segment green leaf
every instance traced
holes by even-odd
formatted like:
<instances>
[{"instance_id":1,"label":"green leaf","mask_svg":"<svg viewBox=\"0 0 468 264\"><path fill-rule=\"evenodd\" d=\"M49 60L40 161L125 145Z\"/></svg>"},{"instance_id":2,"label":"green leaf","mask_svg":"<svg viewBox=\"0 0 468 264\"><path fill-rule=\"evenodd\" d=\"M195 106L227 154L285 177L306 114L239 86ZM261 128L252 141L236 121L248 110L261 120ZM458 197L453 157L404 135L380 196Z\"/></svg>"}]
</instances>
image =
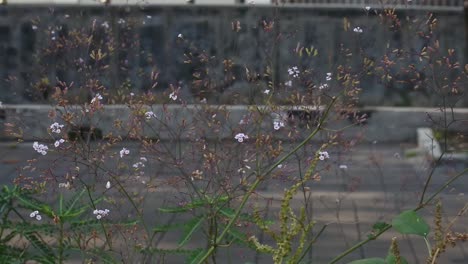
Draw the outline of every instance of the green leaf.
<instances>
[{"instance_id":1,"label":"green leaf","mask_svg":"<svg viewBox=\"0 0 468 264\"><path fill-rule=\"evenodd\" d=\"M389 253L387 256L385 260L387 264L397 264L395 255L390 252ZM403 264L408 264L407 260L404 257L400 256L400 263Z\"/></svg>"},{"instance_id":2,"label":"green leaf","mask_svg":"<svg viewBox=\"0 0 468 264\"><path fill-rule=\"evenodd\" d=\"M428 225L414 210L408 210L403 212L399 215L393 219L392 224L397 231L402 234L413 234L425 237L429 234L430 229Z\"/></svg>"},{"instance_id":3,"label":"green leaf","mask_svg":"<svg viewBox=\"0 0 468 264\"><path fill-rule=\"evenodd\" d=\"M201 226L204 220L204 217L197 217L193 219L188 223L189 224L184 225L184 234L179 243L178 246L181 247L187 243L190 239L194 232L198 230Z\"/></svg>"},{"instance_id":4,"label":"green leaf","mask_svg":"<svg viewBox=\"0 0 468 264\"><path fill-rule=\"evenodd\" d=\"M367 258L369 259L365 259L353 261L348 264L386 264L385 260L381 258Z\"/></svg>"}]
</instances>

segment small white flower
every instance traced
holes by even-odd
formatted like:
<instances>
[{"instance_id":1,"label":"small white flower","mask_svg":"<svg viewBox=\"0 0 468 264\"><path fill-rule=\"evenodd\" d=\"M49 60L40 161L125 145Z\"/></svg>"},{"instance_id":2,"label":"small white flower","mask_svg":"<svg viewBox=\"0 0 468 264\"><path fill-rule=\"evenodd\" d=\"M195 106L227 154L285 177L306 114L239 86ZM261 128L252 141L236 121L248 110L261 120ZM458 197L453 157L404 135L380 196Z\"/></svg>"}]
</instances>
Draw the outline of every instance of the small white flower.
<instances>
[{"instance_id":1,"label":"small white flower","mask_svg":"<svg viewBox=\"0 0 468 264\"><path fill-rule=\"evenodd\" d=\"M282 166L284 165L280 164L276 167L280 169L284 167Z\"/></svg>"},{"instance_id":2,"label":"small white flower","mask_svg":"<svg viewBox=\"0 0 468 264\"><path fill-rule=\"evenodd\" d=\"M325 151L321 152L323 151L319 151L319 160L324 161L322 160L329 159L329 155L328 152Z\"/></svg>"},{"instance_id":3,"label":"small white flower","mask_svg":"<svg viewBox=\"0 0 468 264\"><path fill-rule=\"evenodd\" d=\"M32 25L32 29L35 30L39 29L38 28L36 25Z\"/></svg>"},{"instance_id":4,"label":"small white flower","mask_svg":"<svg viewBox=\"0 0 468 264\"><path fill-rule=\"evenodd\" d=\"M145 117L148 121L149 120L152 118L156 118L156 115L151 111L149 111L145 113Z\"/></svg>"},{"instance_id":5,"label":"small white flower","mask_svg":"<svg viewBox=\"0 0 468 264\"><path fill-rule=\"evenodd\" d=\"M42 144L39 144L37 141L33 143L33 147L35 151L36 150L39 153L43 155L46 155L48 150L48 147Z\"/></svg>"},{"instance_id":6,"label":"small white flower","mask_svg":"<svg viewBox=\"0 0 468 264\"><path fill-rule=\"evenodd\" d=\"M98 92L91 101L91 104L95 103L94 102L102 100L103 98Z\"/></svg>"},{"instance_id":7,"label":"small white flower","mask_svg":"<svg viewBox=\"0 0 468 264\"><path fill-rule=\"evenodd\" d=\"M30 215L31 218L34 218L36 216L36 212L32 212Z\"/></svg>"},{"instance_id":8,"label":"small white flower","mask_svg":"<svg viewBox=\"0 0 468 264\"><path fill-rule=\"evenodd\" d=\"M267 95L271 92L269 91L271 90L267 89L266 90L265 89L263 93Z\"/></svg>"},{"instance_id":9,"label":"small white flower","mask_svg":"<svg viewBox=\"0 0 468 264\"><path fill-rule=\"evenodd\" d=\"M241 143L245 140L248 139L248 136L243 133L238 133L235 137L236 140Z\"/></svg>"},{"instance_id":10,"label":"small white flower","mask_svg":"<svg viewBox=\"0 0 468 264\"><path fill-rule=\"evenodd\" d=\"M288 87L292 87L292 81L290 80L284 83L284 85Z\"/></svg>"},{"instance_id":11,"label":"small white flower","mask_svg":"<svg viewBox=\"0 0 468 264\"><path fill-rule=\"evenodd\" d=\"M101 26L107 29L109 28L109 23L106 21L102 23Z\"/></svg>"},{"instance_id":12,"label":"small white flower","mask_svg":"<svg viewBox=\"0 0 468 264\"><path fill-rule=\"evenodd\" d=\"M70 183L68 182L64 183L59 183L58 187L61 188L68 188L66 189L70 188Z\"/></svg>"},{"instance_id":13,"label":"small white flower","mask_svg":"<svg viewBox=\"0 0 468 264\"><path fill-rule=\"evenodd\" d=\"M328 88L328 84L324 83L326 84L322 84L319 86L319 90L322 90Z\"/></svg>"},{"instance_id":14,"label":"small white flower","mask_svg":"<svg viewBox=\"0 0 468 264\"><path fill-rule=\"evenodd\" d=\"M96 208L93 212L94 215L98 214L98 210Z\"/></svg>"},{"instance_id":15,"label":"small white flower","mask_svg":"<svg viewBox=\"0 0 468 264\"><path fill-rule=\"evenodd\" d=\"M273 124L274 129L277 130L278 130L282 127L284 127L284 122L280 121L274 121Z\"/></svg>"},{"instance_id":16,"label":"small white flower","mask_svg":"<svg viewBox=\"0 0 468 264\"><path fill-rule=\"evenodd\" d=\"M54 145L56 148L60 146L60 144L64 143L66 141L64 139L60 139L60 140L55 141Z\"/></svg>"},{"instance_id":17,"label":"small white flower","mask_svg":"<svg viewBox=\"0 0 468 264\"><path fill-rule=\"evenodd\" d=\"M362 33L363 31L360 27L356 27L352 30L356 33Z\"/></svg>"},{"instance_id":18,"label":"small white flower","mask_svg":"<svg viewBox=\"0 0 468 264\"><path fill-rule=\"evenodd\" d=\"M365 6L365 10L368 11L372 8L369 6Z\"/></svg>"},{"instance_id":19,"label":"small white flower","mask_svg":"<svg viewBox=\"0 0 468 264\"><path fill-rule=\"evenodd\" d=\"M136 95L132 92L130 94L130 96L134 97L132 96Z\"/></svg>"},{"instance_id":20,"label":"small white flower","mask_svg":"<svg viewBox=\"0 0 468 264\"><path fill-rule=\"evenodd\" d=\"M174 92L172 92L169 96L169 98L175 101L178 99L176 98L178 98L176 93Z\"/></svg>"},{"instance_id":21,"label":"small white flower","mask_svg":"<svg viewBox=\"0 0 468 264\"><path fill-rule=\"evenodd\" d=\"M122 159L124 155L129 155L130 151L126 148L124 147L120 152L120 156Z\"/></svg>"},{"instance_id":22,"label":"small white flower","mask_svg":"<svg viewBox=\"0 0 468 264\"><path fill-rule=\"evenodd\" d=\"M96 217L99 221L102 217L102 215L98 214L100 215L96 215Z\"/></svg>"},{"instance_id":23,"label":"small white flower","mask_svg":"<svg viewBox=\"0 0 468 264\"><path fill-rule=\"evenodd\" d=\"M177 35L179 36L177 37L182 39L183 37L184 36L180 33Z\"/></svg>"},{"instance_id":24,"label":"small white flower","mask_svg":"<svg viewBox=\"0 0 468 264\"><path fill-rule=\"evenodd\" d=\"M326 81L328 81L332 80L332 73L327 73L326 76L327 74L326 79Z\"/></svg>"},{"instance_id":25,"label":"small white flower","mask_svg":"<svg viewBox=\"0 0 468 264\"><path fill-rule=\"evenodd\" d=\"M56 122L52 124L51 124L50 128L53 133L57 133L57 134L61 133L61 129L65 126L61 124L60 124Z\"/></svg>"},{"instance_id":26,"label":"small white flower","mask_svg":"<svg viewBox=\"0 0 468 264\"><path fill-rule=\"evenodd\" d=\"M106 185L106 189L110 189L111 186L110 181L107 181Z\"/></svg>"},{"instance_id":27,"label":"small white flower","mask_svg":"<svg viewBox=\"0 0 468 264\"><path fill-rule=\"evenodd\" d=\"M42 218L41 215L37 214L39 215L36 215L36 218L39 222Z\"/></svg>"},{"instance_id":28,"label":"small white flower","mask_svg":"<svg viewBox=\"0 0 468 264\"><path fill-rule=\"evenodd\" d=\"M149 15L146 16L147 19L151 19L153 17Z\"/></svg>"},{"instance_id":29,"label":"small white flower","mask_svg":"<svg viewBox=\"0 0 468 264\"><path fill-rule=\"evenodd\" d=\"M126 21L122 18L120 18L117 23L120 24L124 24L125 22Z\"/></svg>"},{"instance_id":30,"label":"small white flower","mask_svg":"<svg viewBox=\"0 0 468 264\"><path fill-rule=\"evenodd\" d=\"M345 170L349 168L348 167L347 165L343 165L343 164L339 166L339 169Z\"/></svg>"},{"instance_id":31,"label":"small white flower","mask_svg":"<svg viewBox=\"0 0 468 264\"><path fill-rule=\"evenodd\" d=\"M299 76L300 71L299 71L297 66L293 66L293 67L288 69L288 74L294 78L298 78Z\"/></svg>"},{"instance_id":32,"label":"small white flower","mask_svg":"<svg viewBox=\"0 0 468 264\"><path fill-rule=\"evenodd\" d=\"M200 103L205 104L207 103L207 99L206 98L202 98L204 99L200 100Z\"/></svg>"}]
</instances>

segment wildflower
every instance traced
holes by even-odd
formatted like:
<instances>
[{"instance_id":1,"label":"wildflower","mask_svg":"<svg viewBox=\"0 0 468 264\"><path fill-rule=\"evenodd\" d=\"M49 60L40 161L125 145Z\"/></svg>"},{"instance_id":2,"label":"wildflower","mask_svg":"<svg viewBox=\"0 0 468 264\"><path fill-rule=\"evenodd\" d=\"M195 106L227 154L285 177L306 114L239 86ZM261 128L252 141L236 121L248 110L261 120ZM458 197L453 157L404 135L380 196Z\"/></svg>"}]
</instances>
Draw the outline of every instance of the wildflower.
<instances>
[{"instance_id":1,"label":"wildflower","mask_svg":"<svg viewBox=\"0 0 468 264\"><path fill-rule=\"evenodd\" d=\"M372 8L369 6L365 6L365 10L368 11Z\"/></svg>"},{"instance_id":2,"label":"wildflower","mask_svg":"<svg viewBox=\"0 0 468 264\"><path fill-rule=\"evenodd\" d=\"M177 100L177 94L174 92L172 92L169 96L169 98L175 101Z\"/></svg>"},{"instance_id":3,"label":"wildflower","mask_svg":"<svg viewBox=\"0 0 468 264\"><path fill-rule=\"evenodd\" d=\"M96 215L96 218L99 220L103 217L107 216L109 214L110 210L106 209L102 210L95 209L93 212L94 215Z\"/></svg>"},{"instance_id":4,"label":"wildflower","mask_svg":"<svg viewBox=\"0 0 468 264\"><path fill-rule=\"evenodd\" d=\"M145 113L145 118L148 120L152 118L156 118L156 115L151 111L149 111Z\"/></svg>"},{"instance_id":5,"label":"wildflower","mask_svg":"<svg viewBox=\"0 0 468 264\"><path fill-rule=\"evenodd\" d=\"M207 103L207 99L206 98L202 98L204 99L200 100L200 103L205 104Z\"/></svg>"},{"instance_id":6,"label":"wildflower","mask_svg":"<svg viewBox=\"0 0 468 264\"><path fill-rule=\"evenodd\" d=\"M36 25L32 25L32 29L35 30L39 29L38 28Z\"/></svg>"},{"instance_id":7,"label":"wildflower","mask_svg":"<svg viewBox=\"0 0 468 264\"><path fill-rule=\"evenodd\" d=\"M182 39L183 37L184 36L180 33L177 35L179 36L177 37Z\"/></svg>"},{"instance_id":8,"label":"wildflower","mask_svg":"<svg viewBox=\"0 0 468 264\"><path fill-rule=\"evenodd\" d=\"M121 18L116 22L119 24L124 24L125 22L126 21L122 18Z\"/></svg>"},{"instance_id":9,"label":"wildflower","mask_svg":"<svg viewBox=\"0 0 468 264\"><path fill-rule=\"evenodd\" d=\"M39 211L35 210L37 211L32 212L30 215L31 218L36 218L36 220L40 221L42 218L40 214L39 216Z\"/></svg>"},{"instance_id":10,"label":"wildflower","mask_svg":"<svg viewBox=\"0 0 468 264\"><path fill-rule=\"evenodd\" d=\"M284 122L280 121L274 121L273 124L274 129L277 130L278 130L282 127L284 127Z\"/></svg>"},{"instance_id":11,"label":"wildflower","mask_svg":"<svg viewBox=\"0 0 468 264\"><path fill-rule=\"evenodd\" d=\"M145 166L144 162L147 162L147 159L145 157L141 157L139 162L137 162L131 166L136 169L142 168L146 167Z\"/></svg>"},{"instance_id":12,"label":"wildflower","mask_svg":"<svg viewBox=\"0 0 468 264\"><path fill-rule=\"evenodd\" d=\"M326 84L322 84L319 86L319 90L322 90L328 88L328 84L324 83Z\"/></svg>"},{"instance_id":13,"label":"wildflower","mask_svg":"<svg viewBox=\"0 0 468 264\"><path fill-rule=\"evenodd\" d=\"M149 15L146 16L147 19L151 19L153 17Z\"/></svg>"},{"instance_id":14,"label":"wildflower","mask_svg":"<svg viewBox=\"0 0 468 264\"><path fill-rule=\"evenodd\" d=\"M98 92L91 101L91 104L95 103L94 102L102 100L103 98Z\"/></svg>"},{"instance_id":15,"label":"wildflower","mask_svg":"<svg viewBox=\"0 0 468 264\"><path fill-rule=\"evenodd\" d=\"M52 124L51 124L50 128L53 133L57 133L57 134L61 133L61 129L65 126L61 124L60 124L56 122Z\"/></svg>"},{"instance_id":16,"label":"wildflower","mask_svg":"<svg viewBox=\"0 0 468 264\"><path fill-rule=\"evenodd\" d=\"M327 74L326 79L326 81L331 81L332 77L332 73L327 73L326 76Z\"/></svg>"},{"instance_id":17,"label":"wildflower","mask_svg":"<svg viewBox=\"0 0 468 264\"><path fill-rule=\"evenodd\" d=\"M104 28L108 29L109 27L109 23L106 21L104 22L100 25Z\"/></svg>"},{"instance_id":18,"label":"wildflower","mask_svg":"<svg viewBox=\"0 0 468 264\"><path fill-rule=\"evenodd\" d=\"M241 143L245 140L248 139L248 136L243 133L238 133L235 137L236 140Z\"/></svg>"},{"instance_id":19,"label":"wildflower","mask_svg":"<svg viewBox=\"0 0 468 264\"><path fill-rule=\"evenodd\" d=\"M130 94L130 96L134 97L132 96L136 95L132 92Z\"/></svg>"},{"instance_id":20,"label":"wildflower","mask_svg":"<svg viewBox=\"0 0 468 264\"><path fill-rule=\"evenodd\" d=\"M343 165L339 165L339 169L345 170L349 168L347 167L349 166L345 165L341 164Z\"/></svg>"},{"instance_id":21,"label":"wildflower","mask_svg":"<svg viewBox=\"0 0 468 264\"><path fill-rule=\"evenodd\" d=\"M68 182L64 183L59 183L58 187L61 188L68 188L66 189L70 188L70 183Z\"/></svg>"},{"instance_id":22,"label":"wildflower","mask_svg":"<svg viewBox=\"0 0 468 264\"><path fill-rule=\"evenodd\" d=\"M294 67L288 69L288 74L293 77L296 78L300 77L299 76L299 72L300 73L297 67L296 66L292 66Z\"/></svg>"},{"instance_id":23,"label":"wildflower","mask_svg":"<svg viewBox=\"0 0 468 264\"><path fill-rule=\"evenodd\" d=\"M271 90L267 89L266 90L265 89L263 93L267 95L271 92L269 91Z\"/></svg>"},{"instance_id":24,"label":"wildflower","mask_svg":"<svg viewBox=\"0 0 468 264\"><path fill-rule=\"evenodd\" d=\"M110 189L111 186L110 181L107 181L106 186L105 185L106 189Z\"/></svg>"},{"instance_id":25,"label":"wildflower","mask_svg":"<svg viewBox=\"0 0 468 264\"><path fill-rule=\"evenodd\" d=\"M280 169L284 167L282 166L284 165L280 164L276 167Z\"/></svg>"},{"instance_id":26,"label":"wildflower","mask_svg":"<svg viewBox=\"0 0 468 264\"><path fill-rule=\"evenodd\" d=\"M64 143L66 141L64 139L60 139L60 140L55 141L54 145L56 148L60 146L60 144Z\"/></svg>"},{"instance_id":27,"label":"wildflower","mask_svg":"<svg viewBox=\"0 0 468 264\"><path fill-rule=\"evenodd\" d=\"M356 33L362 33L363 31L360 27L356 27L352 30Z\"/></svg>"},{"instance_id":28,"label":"wildflower","mask_svg":"<svg viewBox=\"0 0 468 264\"><path fill-rule=\"evenodd\" d=\"M129 155L130 151L126 148L124 147L120 152L120 156L122 159L124 155Z\"/></svg>"},{"instance_id":29,"label":"wildflower","mask_svg":"<svg viewBox=\"0 0 468 264\"><path fill-rule=\"evenodd\" d=\"M292 81L290 80L284 83L284 85L288 87L292 87Z\"/></svg>"},{"instance_id":30,"label":"wildflower","mask_svg":"<svg viewBox=\"0 0 468 264\"><path fill-rule=\"evenodd\" d=\"M36 150L39 153L43 155L46 155L48 150L48 147L45 145L41 144L40 145L37 141L33 143L33 147L35 151Z\"/></svg>"},{"instance_id":31,"label":"wildflower","mask_svg":"<svg viewBox=\"0 0 468 264\"><path fill-rule=\"evenodd\" d=\"M319 151L319 160L324 161L322 160L329 159L329 155L328 152L325 151L321 152L323 151Z\"/></svg>"}]
</instances>

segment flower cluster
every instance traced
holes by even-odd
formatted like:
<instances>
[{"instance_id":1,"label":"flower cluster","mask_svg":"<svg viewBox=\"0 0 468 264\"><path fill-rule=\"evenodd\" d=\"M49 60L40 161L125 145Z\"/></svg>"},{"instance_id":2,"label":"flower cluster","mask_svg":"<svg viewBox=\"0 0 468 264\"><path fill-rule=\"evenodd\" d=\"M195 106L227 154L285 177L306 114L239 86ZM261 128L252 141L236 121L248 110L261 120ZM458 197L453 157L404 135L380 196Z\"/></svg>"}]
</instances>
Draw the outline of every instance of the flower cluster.
<instances>
[{"instance_id":1,"label":"flower cluster","mask_svg":"<svg viewBox=\"0 0 468 264\"><path fill-rule=\"evenodd\" d=\"M48 150L48 147L45 145L41 144L40 145L37 141L33 143L33 147L35 151L36 150L39 153L43 155L46 155Z\"/></svg>"},{"instance_id":2,"label":"flower cluster","mask_svg":"<svg viewBox=\"0 0 468 264\"><path fill-rule=\"evenodd\" d=\"M126 155L129 155L130 151L126 148L124 146L120 152L120 157L123 158L125 154Z\"/></svg>"},{"instance_id":3,"label":"flower cluster","mask_svg":"<svg viewBox=\"0 0 468 264\"><path fill-rule=\"evenodd\" d=\"M91 101L91 105L92 104L103 99L103 98L98 92Z\"/></svg>"},{"instance_id":4,"label":"flower cluster","mask_svg":"<svg viewBox=\"0 0 468 264\"><path fill-rule=\"evenodd\" d=\"M66 141L63 139L58 139L60 140L56 140L54 144L54 145L56 148L60 146L60 144L64 143Z\"/></svg>"},{"instance_id":5,"label":"flower cluster","mask_svg":"<svg viewBox=\"0 0 468 264\"><path fill-rule=\"evenodd\" d=\"M176 93L174 92L172 92L169 96L169 98L175 101L176 101L178 97Z\"/></svg>"},{"instance_id":6,"label":"flower cluster","mask_svg":"<svg viewBox=\"0 0 468 264\"><path fill-rule=\"evenodd\" d=\"M155 112L149 111L145 113L145 118L148 120L152 118L156 118L156 115L153 113Z\"/></svg>"},{"instance_id":7,"label":"flower cluster","mask_svg":"<svg viewBox=\"0 0 468 264\"><path fill-rule=\"evenodd\" d=\"M328 88L328 84L324 83L326 84L322 84L318 87L320 91L321 90Z\"/></svg>"},{"instance_id":8,"label":"flower cluster","mask_svg":"<svg viewBox=\"0 0 468 264\"><path fill-rule=\"evenodd\" d=\"M106 189L110 189L111 185L110 181L107 181L106 186L105 185Z\"/></svg>"},{"instance_id":9,"label":"flower cluster","mask_svg":"<svg viewBox=\"0 0 468 264\"><path fill-rule=\"evenodd\" d=\"M327 73L326 76L326 81L331 81L332 79L332 73Z\"/></svg>"},{"instance_id":10,"label":"flower cluster","mask_svg":"<svg viewBox=\"0 0 468 264\"><path fill-rule=\"evenodd\" d=\"M50 128L53 133L57 133L57 134L61 133L61 129L65 126L61 124L60 124L56 122L52 124L51 124Z\"/></svg>"},{"instance_id":11,"label":"flower cluster","mask_svg":"<svg viewBox=\"0 0 468 264\"><path fill-rule=\"evenodd\" d=\"M325 151L321 152L323 151L319 151L319 160L323 160L322 161L326 159L329 159L329 155L328 152Z\"/></svg>"},{"instance_id":12,"label":"flower cluster","mask_svg":"<svg viewBox=\"0 0 468 264\"><path fill-rule=\"evenodd\" d=\"M139 161L132 165L134 169L135 167L135 169L144 168L145 166L145 164L143 163L147 162L147 159L144 157L140 157L140 161Z\"/></svg>"},{"instance_id":13,"label":"flower cluster","mask_svg":"<svg viewBox=\"0 0 468 264\"><path fill-rule=\"evenodd\" d=\"M356 33L362 33L363 31L360 27L356 27L352 30Z\"/></svg>"},{"instance_id":14,"label":"flower cluster","mask_svg":"<svg viewBox=\"0 0 468 264\"><path fill-rule=\"evenodd\" d=\"M293 77L296 78L300 77L299 76L299 72L300 73L297 66L293 66L293 67L288 69L288 74Z\"/></svg>"},{"instance_id":15,"label":"flower cluster","mask_svg":"<svg viewBox=\"0 0 468 264\"><path fill-rule=\"evenodd\" d=\"M285 122L279 121L274 121L273 123L273 127L275 130L279 130L280 128L285 126L284 123Z\"/></svg>"},{"instance_id":16,"label":"flower cluster","mask_svg":"<svg viewBox=\"0 0 468 264\"><path fill-rule=\"evenodd\" d=\"M94 215L96 215L96 219L100 220L103 217L107 216L109 214L110 210L106 209L102 210L95 209L93 212Z\"/></svg>"},{"instance_id":17,"label":"flower cluster","mask_svg":"<svg viewBox=\"0 0 468 264\"><path fill-rule=\"evenodd\" d=\"M31 218L36 218L36 220L40 221L42 218L40 214L39 216L39 211L35 210L37 211L32 212L30 215Z\"/></svg>"},{"instance_id":18,"label":"flower cluster","mask_svg":"<svg viewBox=\"0 0 468 264\"><path fill-rule=\"evenodd\" d=\"M238 133L235 137L236 140L241 143L245 140L249 138L246 134L242 133Z\"/></svg>"}]
</instances>

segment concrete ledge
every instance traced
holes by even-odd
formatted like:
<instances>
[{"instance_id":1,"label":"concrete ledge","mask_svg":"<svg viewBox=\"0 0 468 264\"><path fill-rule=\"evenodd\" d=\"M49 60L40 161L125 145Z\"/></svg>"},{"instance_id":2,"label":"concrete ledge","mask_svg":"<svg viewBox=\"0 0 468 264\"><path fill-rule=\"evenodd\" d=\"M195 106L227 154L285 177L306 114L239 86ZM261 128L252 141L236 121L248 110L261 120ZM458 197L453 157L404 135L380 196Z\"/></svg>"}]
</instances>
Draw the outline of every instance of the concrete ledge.
<instances>
[{"instance_id":1,"label":"concrete ledge","mask_svg":"<svg viewBox=\"0 0 468 264\"><path fill-rule=\"evenodd\" d=\"M440 158L446 161L456 160L463 161L468 161L468 153L457 153L459 152L451 153L443 153L443 151L440 144L436 138L434 134L432 129L428 128L418 128L417 130L418 148L423 152L429 156L432 160L436 160Z\"/></svg>"},{"instance_id":2,"label":"concrete ledge","mask_svg":"<svg viewBox=\"0 0 468 264\"><path fill-rule=\"evenodd\" d=\"M114 136L127 136L129 128L133 125L139 125L142 129L142 135L162 139L170 139L176 136L180 139L192 138L194 134L194 129L198 129L197 135L210 139L232 139L236 133L255 133L250 126L244 124L252 121L252 112L262 116L261 130L267 132L274 132L275 138L287 140L289 131L288 127L296 127L299 132L298 139L308 135L307 131L313 129L323 110L323 106L278 106L274 108L262 105L257 106L235 105L177 105L161 105L143 106L139 109L131 109L125 105L105 105L102 110L93 114L85 113L81 106L72 106L67 109L68 113L77 117L73 122L75 128L86 127L100 130L104 136L110 133ZM417 129L423 127L430 127L433 122L443 117L443 113L439 109L429 108L368 107L357 110L360 115L366 115L367 119L362 125L349 127L343 133L343 137L350 139L360 134L365 141L394 142L410 141L417 142ZM20 124L24 140L52 139L48 129L53 122L66 123L58 117L63 114L65 110L46 105L3 105L0 111L0 138L4 140L10 140L15 138L5 133L6 124ZM327 128L334 129L339 129L352 124L347 118L339 117L339 113L335 113L327 124ZM455 120L468 119L468 108L454 109L453 117ZM466 123L456 122L451 128L455 131L467 131ZM273 121L283 121L286 126L276 132L273 128ZM147 111L153 111L157 118L146 120L143 115ZM117 130L114 125L120 119L125 129ZM56 118L48 118L54 112L58 113ZM74 129L67 126L67 130Z\"/></svg>"}]
</instances>

